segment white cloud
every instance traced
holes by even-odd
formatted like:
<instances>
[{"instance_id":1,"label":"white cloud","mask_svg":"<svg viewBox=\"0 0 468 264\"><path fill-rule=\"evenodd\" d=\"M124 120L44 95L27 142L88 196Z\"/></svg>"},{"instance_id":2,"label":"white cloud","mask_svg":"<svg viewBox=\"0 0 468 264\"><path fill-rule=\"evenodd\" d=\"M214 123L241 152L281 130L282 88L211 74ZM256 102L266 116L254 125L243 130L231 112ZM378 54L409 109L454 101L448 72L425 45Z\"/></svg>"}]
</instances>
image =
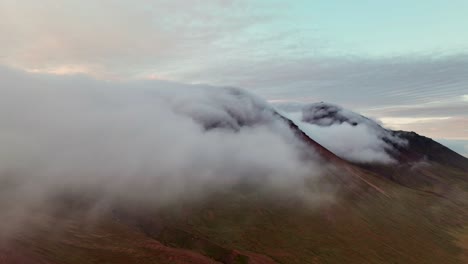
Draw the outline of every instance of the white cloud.
<instances>
[{"instance_id":1,"label":"white cloud","mask_svg":"<svg viewBox=\"0 0 468 264\"><path fill-rule=\"evenodd\" d=\"M10 205L2 209L2 215L14 214L17 210L27 211L32 207L46 205L48 200L64 191L93 193L105 201L111 201L118 196L124 203L136 200L149 204L163 204L180 199L195 199L209 194L211 190L223 190L245 181L261 182L260 188L277 190L276 195L283 193L300 194L306 178L313 181L319 176L322 168L313 160L305 160L298 146L302 144L293 134L288 125L277 117L266 102L240 89L185 85L158 81L110 82L98 81L76 76L50 76L19 72L0 68L0 183L9 182L13 185L7 190L2 189L0 197ZM4 226L0 222L0 235Z\"/></svg>"},{"instance_id":2,"label":"white cloud","mask_svg":"<svg viewBox=\"0 0 468 264\"><path fill-rule=\"evenodd\" d=\"M187 72L195 71L218 61L220 58L212 55L234 58L243 53L253 53L256 49L247 44L241 49L231 43L245 38L247 29L271 20L276 8L263 8L262 4L243 0L196 0L189 3L180 0L138 1L86 1L66 0L58 2L53 0L35 1L24 1L2 0L0 4L0 16L3 20L0 24L0 64L47 73L84 72L102 78L119 78L124 79L163 74L169 78Z\"/></svg>"},{"instance_id":3,"label":"white cloud","mask_svg":"<svg viewBox=\"0 0 468 264\"><path fill-rule=\"evenodd\" d=\"M309 104L297 103L299 104L280 104L276 106L284 111L282 112L292 120L309 136L339 156L350 161L362 163L391 163L395 162L394 158L389 154L396 150L388 142L398 145L404 146L406 141L395 136L389 131L383 128L375 121L366 118L360 115L335 105L323 103Z\"/></svg>"}]
</instances>

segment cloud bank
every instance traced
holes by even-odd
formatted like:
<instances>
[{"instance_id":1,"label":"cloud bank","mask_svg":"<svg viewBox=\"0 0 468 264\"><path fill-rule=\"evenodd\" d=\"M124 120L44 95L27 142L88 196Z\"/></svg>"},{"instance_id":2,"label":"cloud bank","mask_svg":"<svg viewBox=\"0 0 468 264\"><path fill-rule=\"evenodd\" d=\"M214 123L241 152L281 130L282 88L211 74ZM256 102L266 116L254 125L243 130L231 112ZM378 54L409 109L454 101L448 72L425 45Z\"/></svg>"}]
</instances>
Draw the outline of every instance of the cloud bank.
<instances>
[{"instance_id":1,"label":"cloud bank","mask_svg":"<svg viewBox=\"0 0 468 264\"><path fill-rule=\"evenodd\" d=\"M299 147L302 143L297 139L286 123L274 115L274 111L266 102L241 89L186 85L155 81L114 83L93 80L78 76L72 77L62 77L24 73L2 68L0 72L0 180L2 184L1 197L5 222L18 220L7 215L28 215L27 211L40 206L59 193L70 192L97 193L101 200L111 200L117 197L124 200L156 204L164 204L185 199L196 199L217 190L223 190L243 182L261 183L263 187L294 193L300 193L306 179L311 180L319 176L321 168L314 160L306 159Z\"/></svg>"},{"instance_id":2,"label":"cloud bank","mask_svg":"<svg viewBox=\"0 0 468 264\"><path fill-rule=\"evenodd\" d=\"M310 137L339 156L350 161L360 163L381 163L386 164L396 162L391 154L396 152L395 146L405 146L408 142L396 136L390 131L385 129L375 121L345 109L336 105L320 102L322 103L307 104L297 103L275 104L280 112L292 120Z\"/></svg>"}]
</instances>

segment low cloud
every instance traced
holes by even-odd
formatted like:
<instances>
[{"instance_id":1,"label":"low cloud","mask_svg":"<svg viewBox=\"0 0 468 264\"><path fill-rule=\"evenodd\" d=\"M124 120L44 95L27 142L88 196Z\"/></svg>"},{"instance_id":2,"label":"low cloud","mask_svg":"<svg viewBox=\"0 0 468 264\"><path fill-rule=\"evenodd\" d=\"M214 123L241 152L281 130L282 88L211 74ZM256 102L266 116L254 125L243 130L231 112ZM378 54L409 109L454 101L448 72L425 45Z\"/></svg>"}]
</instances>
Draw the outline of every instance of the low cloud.
<instances>
[{"instance_id":1,"label":"low cloud","mask_svg":"<svg viewBox=\"0 0 468 264\"><path fill-rule=\"evenodd\" d=\"M390 131L383 128L378 122L365 117L336 105L325 103L306 104L300 103L277 104L277 108L286 116L292 120L309 136L339 156L349 161L361 163L382 163L386 164L396 162L392 156L397 150L392 146L404 146L408 142L396 136Z\"/></svg>"},{"instance_id":2,"label":"low cloud","mask_svg":"<svg viewBox=\"0 0 468 264\"><path fill-rule=\"evenodd\" d=\"M0 179L3 187L0 193L2 204L5 223L18 223L18 216L27 219L28 211L44 205L53 196L65 192L97 193L101 200L111 200L117 197L124 200L155 204L165 204L183 199L196 199L208 194L212 190L222 190L243 182L261 182L261 186L285 193L300 193L306 179L311 180L318 177L323 167L303 155L301 145L285 122L278 118L268 103L241 89L186 85L156 81L114 83L93 80L78 76L65 77L31 74L0 68Z\"/></svg>"}]
</instances>

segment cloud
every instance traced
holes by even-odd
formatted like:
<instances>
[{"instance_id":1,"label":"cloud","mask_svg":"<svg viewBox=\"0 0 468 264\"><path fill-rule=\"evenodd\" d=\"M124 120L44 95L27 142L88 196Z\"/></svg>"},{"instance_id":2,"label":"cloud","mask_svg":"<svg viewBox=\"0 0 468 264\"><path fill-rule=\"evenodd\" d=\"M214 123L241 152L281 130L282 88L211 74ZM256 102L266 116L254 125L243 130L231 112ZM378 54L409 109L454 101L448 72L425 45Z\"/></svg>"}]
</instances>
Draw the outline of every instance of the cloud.
<instances>
[{"instance_id":1,"label":"cloud","mask_svg":"<svg viewBox=\"0 0 468 264\"><path fill-rule=\"evenodd\" d=\"M345 109L339 106L322 102L313 104L294 103L278 104L276 106L281 112L292 120L309 136L339 156L350 161L360 163L382 163L387 164L396 162L393 158L391 154L396 152L393 145L401 146L405 146L408 142L396 136L390 131L383 128L377 122Z\"/></svg>"},{"instance_id":2,"label":"cloud","mask_svg":"<svg viewBox=\"0 0 468 264\"><path fill-rule=\"evenodd\" d=\"M211 83L224 82L225 84L251 88L269 99L279 99L300 100L304 98L310 98L310 102L323 101L331 101L346 107L365 110L377 107L409 105L413 105L444 100L458 100L463 95L468 84L468 79L464 70L468 67L468 56L464 54L445 56L432 54L430 55L411 55L404 57L372 58L352 57L308 57L283 61L272 59L267 62L248 64L257 71L249 71L239 63L220 65L202 74L212 78ZM228 76L223 80L214 78L218 76Z\"/></svg>"},{"instance_id":3,"label":"cloud","mask_svg":"<svg viewBox=\"0 0 468 264\"><path fill-rule=\"evenodd\" d=\"M343 28L330 27L328 18L321 17L321 10L328 10L332 5L324 5L275 1L220 0L193 1L188 5L182 0L138 1L82 1L68 0L59 2L48 0L39 2L5 0L0 2L0 33L0 64L36 72L59 74L85 74L104 79L163 79L189 83L206 83L222 86L226 85L248 89L270 100L292 100L310 102L324 101L333 102L367 115L382 118L401 116L406 117L461 116L466 110L466 89L468 81L465 71L468 66L468 57L463 47L450 50L423 54L407 53L403 56L388 53L386 57L362 57L364 53L380 45L366 46L375 40L365 41L365 52L353 53L355 46L343 40L343 33L360 43L370 34L342 32ZM310 22L309 12L305 18L303 11L312 6L317 14L316 20ZM452 39L445 44L455 44ZM425 130L417 133L427 134Z\"/></svg>"},{"instance_id":4,"label":"cloud","mask_svg":"<svg viewBox=\"0 0 468 264\"><path fill-rule=\"evenodd\" d=\"M463 140L468 138L468 129L466 125L468 121L468 117L444 117L440 118L388 118L382 119L384 122L394 129L404 130L409 131L424 131L424 135L430 137L435 138L458 139Z\"/></svg>"},{"instance_id":5,"label":"cloud","mask_svg":"<svg viewBox=\"0 0 468 264\"><path fill-rule=\"evenodd\" d=\"M39 3L35 1L17 1L5 0L0 3L0 15L2 19L0 26L0 62L6 65L39 72L65 74L71 69L77 69L81 72L107 79L117 78L126 79L136 77L140 78L154 74L169 78L181 71L192 71L202 68L204 64L219 60L211 55L215 53L227 57L235 57L238 52L231 44L246 35L249 28L271 20L275 13L274 8L263 8L261 4L243 0L225 0L193 1L189 4L181 0L141 1L132 2L122 1L81 1L69 0L58 2L51 0L46 0Z\"/></svg>"},{"instance_id":6,"label":"cloud","mask_svg":"<svg viewBox=\"0 0 468 264\"><path fill-rule=\"evenodd\" d=\"M118 198L124 202L141 201L140 204L164 205L182 199L194 200L209 195L210 191L225 190L243 182L261 183L257 192L263 188L277 190L276 194L301 194L306 180L311 181L318 178L324 166L304 156L304 149L287 124L277 117L268 103L241 89L188 85L159 81L108 82L94 80L81 76L54 76L26 73L0 68L0 164L1 200L9 203L2 205L2 214L7 220L0 227L0 231L10 228L8 223L25 221L28 210L37 210L50 203L50 199L62 193L92 193L100 200L110 202Z\"/></svg>"},{"instance_id":7,"label":"cloud","mask_svg":"<svg viewBox=\"0 0 468 264\"><path fill-rule=\"evenodd\" d=\"M333 102L346 108L353 109L367 116L371 116L383 120L385 125L393 128L416 132L423 135L440 138L467 138L468 134L465 128L461 125L468 116L468 106L463 98L468 83L468 79L464 69L468 68L468 57L463 54L449 56L438 56L432 55L365 59L361 58L307 59L277 63L273 61L266 65L257 66L257 71L253 75L240 69L234 70L235 65L227 65L230 71L223 72L233 78L232 83L239 83L244 87L251 87L255 92L264 96L271 101L300 101L306 103L324 101ZM404 119L409 122L403 126L395 126L393 121ZM437 118L449 118L444 121ZM217 71L222 71L221 66Z\"/></svg>"},{"instance_id":8,"label":"cloud","mask_svg":"<svg viewBox=\"0 0 468 264\"><path fill-rule=\"evenodd\" d=\"M399 105L383 107L377 107L370 109L366 110L366 112L372 115L376 115L380 116L396 118L402 117L403 118L430 118L459 117L468 116L468 103L457 100L445 100L447 101L432 102L420 104L411 105Z\"/></svg>"}]
</instances>

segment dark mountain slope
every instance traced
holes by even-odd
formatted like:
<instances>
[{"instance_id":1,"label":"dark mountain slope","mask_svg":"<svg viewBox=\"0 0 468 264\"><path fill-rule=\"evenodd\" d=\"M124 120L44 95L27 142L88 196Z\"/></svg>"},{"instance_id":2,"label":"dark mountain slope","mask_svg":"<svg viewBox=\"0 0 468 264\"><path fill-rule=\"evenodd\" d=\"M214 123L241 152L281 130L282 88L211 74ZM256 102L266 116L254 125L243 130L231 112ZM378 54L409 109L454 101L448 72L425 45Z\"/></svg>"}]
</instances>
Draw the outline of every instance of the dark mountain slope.
<instances>
[{"instance_id":1,"label":"dark mountain slope","mask_svg":"<svg viewBox=\"0 0 468 264\"><path fill-rule=\"evenodd\" d=\"M465 207L431 194L403 187L372 174L362 172L362 177L385 190L386 196L340 171L331 169L327 180L337 188L332 201L325 202L318 196L308 202L286 195L280 197L268 195L268 191L260 191L242 186L214 194L205 200L194 203L179 203L163 209L149 208L144 205L117 207L89 223L79 213L82 209L65 204L65 212L42 216L43 221L37 223L27 233L17 234L11 245L15 250L17 256L27 256L39 262L18 262L23 263L59 263L63 264L88 263L297 263L462 263L462 249L458 246L464 234L461 228L466 224L467 212ZM312 183L310 191L317 194Z\"/></svg>"},{"instance_id":2,"label":"dark mountain slope","mask_svg":"<svg viewBox=\"0 0 468 264\"><path fill-rule=\"evenodd\" d=\"M467 183L468 179L466 175L468 171L468 159L462 156L437 142L429 138L417 134L413 132L395 131L395 135L408 141L408 144L403 147L394 146L398 153L394 157L399 163L390 165L380 164L356 164L363 168L377 173L405 186L433 192L443 196L449 195L453 190L458 188L460 182Z\"/></svg>"},{"instance_id":3,"label":"dark mountain slope","mask_svg":"<svg viewBox=\"0 0 468 264\"><path fill-rule=\"evenodd\" d=\"M317 179L312 176L305 179L303 193L297 194L295 190L272 190L259 183L243 183L217 191L200 200L179 200L162 207L155 207L150 204L115 202L97 214L94 201L76 194L72 196L68 193L55 200L51 210L30 213L31 217L29 226L14 233L9 241L0 245L0 259L6 263L36 264L40 263L57 264L108 263L116 264L139 263L221 263L258 264L289 263L436 263L459 264L464 263L464 250L468 236L468 192L467 173L462 169L440 160L435 154L427 164L415 165L420 159L405 159L401 166L414 166L405 170L405 177L399 174L403 169L391 170L391 166L373 167L368 164L353 164L339 157L309 137L289 120L283 119L305 144L304 148L305 154L321 156L324 176ZM402 181L409 178L416 179L417 187L431 177L438 181L429 181L430 188L409 188L410 184ZM427 152L423 144L415 144L413 152L401 153L412 157ZM437 187L444 190L443 194L432 190ZM223 126L222 129L232 129L232 126ZM206 129L217 129L209 125Z\"/></svg>"},{"instance_id":4,"label":"dark mountain slope","mask_svg":"<svg viewBox=\"0 0 468 264\"><path fill-rule=\"evenodd\" d=\"M391 163L355 161L350 162L364 169L369 170L386 177L400 184L413 187L430 187L436 189L446 189L454 183L452 179L464 181L468 181L466 177L461 175L468 172L468 159L462 156L439 143L429 138L420 135L414 132L399 131L395 131L383 128L380 124L373 120L348 110L336 105L322 102L303 106L299 108L302 114L301 122L321 127L339 126L343 124L347 124L354 127L359 126L363 126L382 141L385 153L396 162ZM292 111L298 111L296 108Z\"/></svg>"},{"instance_id":5,"label":"dark mountain slope","mask_svg":"<svg viewBox=\"0 0 468 264\"><path fill-rule=\"evenodd\" d=\"M435 162L441 165L451 167L462 170L468 171L468 159L437 142L431 139L418 134L414 132L398 131L394 131L395 135L408 141L408 148L399 148L401 158L399 159L403 162L413 160L425 160L429 162Z\"/></svg>"}]
</instances>

